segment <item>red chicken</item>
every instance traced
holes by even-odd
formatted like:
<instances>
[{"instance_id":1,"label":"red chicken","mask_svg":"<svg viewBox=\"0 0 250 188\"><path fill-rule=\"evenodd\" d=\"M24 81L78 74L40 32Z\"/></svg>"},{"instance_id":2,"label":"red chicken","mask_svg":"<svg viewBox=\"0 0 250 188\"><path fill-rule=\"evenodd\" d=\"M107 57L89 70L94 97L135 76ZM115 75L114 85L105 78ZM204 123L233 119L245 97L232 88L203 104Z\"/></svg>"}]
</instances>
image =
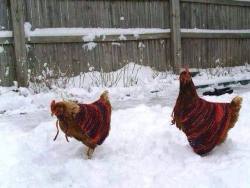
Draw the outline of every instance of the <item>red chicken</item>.
<instances>
[{"instance_id":1,"label":"red chicken","mask_svg":"<svg viewBox=\"0 0 250 188\"><path fill-rule=\"evenodd\" d=\"M179 129L183 131L186 135L190 145L193 149L195 153L201 155L205 154L209 152L217 145L221 143L226 139L229 129L233 128L238 118L239 112L241 107L242 99L241 97L236 97L229 103L217 103L209 102L199 97L196 91L196 89L192 80L190 72L187 69L180 74L180 86L179 95L177 99L176 104L173 111L173 119L172 123L176 125Z\"/></svg>"},{"instance_id":2,"label":"red chicken","mask_svg":"<svg viewBox=\"0 0 250 188\"><path fill-rule=\"evenodd\" d=\"M60 128L64 133L68 142L68 137L73 137L87 146L88 148L87 154L88 158L91 158L94 151L97 145L101 145L104 141L108 135L110 130L111 112L111 105L109 101L108 94L109 93L105 92L100 96L100 99L95 102L91 104L80 104L76 102L69 101L65 101L59 102L52 101L51 105L51 109L52 115L56 115L57 119L58 119L57 124L57 133L54 139L55 141L59 132L58 125L58 121Z\"/></svg>"}]
</instances>

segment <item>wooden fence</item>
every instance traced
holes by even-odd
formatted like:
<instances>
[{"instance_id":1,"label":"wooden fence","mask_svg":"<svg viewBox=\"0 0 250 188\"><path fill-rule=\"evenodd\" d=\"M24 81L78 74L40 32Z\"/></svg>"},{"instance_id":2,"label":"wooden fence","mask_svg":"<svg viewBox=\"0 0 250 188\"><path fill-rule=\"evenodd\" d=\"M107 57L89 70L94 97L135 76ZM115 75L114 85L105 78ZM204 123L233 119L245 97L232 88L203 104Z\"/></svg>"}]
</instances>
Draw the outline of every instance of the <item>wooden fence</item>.
<instances>
[{"instance_id":1,"label":"wooden fence","mask_svg":"<svg viewBox=\"0 0 250 188\"><path fill-rule=\"evenodd\" d=\"M73 75L88 71L90 66L107 72L116 70L131 62L150 66L157 70L163 71L173 69L178 72L179 68L185 65L189 65L189 67L202 68L214 67L218 65L223 66L232 66L243 65L250 62L250 2L246 1L226 0L0 0L0 75L1 85L11 85L14 80L18 81L20 85L27 85L28 74L40 75L44 69L44 65L51 69L59 69L63 71L70 69ZM24 22L29 22L33 30L39 28L137 28L157 28L166 29L162 33L154 32L138 35L126 34L122 37L116 34L96 37L87 42L94 42L98 44L91 50L82 47L85 42L82 35L66 36L26 36L24 28Z\"/></svg>"}]
</instances>

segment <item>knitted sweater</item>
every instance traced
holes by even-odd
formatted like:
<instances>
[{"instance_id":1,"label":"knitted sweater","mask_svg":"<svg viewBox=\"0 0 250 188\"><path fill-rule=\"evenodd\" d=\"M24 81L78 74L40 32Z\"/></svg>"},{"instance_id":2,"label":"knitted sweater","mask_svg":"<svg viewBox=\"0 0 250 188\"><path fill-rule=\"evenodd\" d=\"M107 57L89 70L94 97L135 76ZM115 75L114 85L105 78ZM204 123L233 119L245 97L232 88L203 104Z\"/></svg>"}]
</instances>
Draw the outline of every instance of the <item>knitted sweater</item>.
<instances>
[{"instance_id":1,"label":"knitted sweater","mask_svg":"<svg viewBox=\"0 0 250 188\"><path fill-rule=\"evenodd\" d=\"M193 149L195 153L201 155L205 154L209 152L217 145L223 142L226 138L228 130L233 127L238 117L239 112L241 105L241 98L239 97L234 98L231 103L217 103L209 102L199 97L197 93L194 85L192 79L188 77L188 74L184 73L180 78L180 92L175 105L173 112L173 123L186 134L188 141L190 145Z\"/></svg>"},{"instance_id":2,"label":"knitted sweater","mask_svg":"<svg viewBox=\"0 0 250 188\"><path fill-rule=\"evenodd\" d=\"M105 101L102 98L97 101L91 104L79 104L80 108L80 112L77 114L76 119L77 124L79 125L82 131L82 133L87 135L91 140L93 142L96 144L101 145L104 141L107 136L108 136L110 128L111 108L110 104Z\"/></svg>"},{"instance_id":3,"label":"knitted sweater","mask_svg":"<svg viewBox=\"0 0 250 188\"><path fill-rule=\"evenodd\" d=\"M223 141L225 136L228 131L230 124L230 120L231 112L229 103L214 103L208 102L199 98L199 99L189 106L181 111L181 115L176 119L178 119L177 123L181 128L186 135L190 145L196 153L201 155L207 153L212 150L215 146Z\"/></svg>"}]
</instances>

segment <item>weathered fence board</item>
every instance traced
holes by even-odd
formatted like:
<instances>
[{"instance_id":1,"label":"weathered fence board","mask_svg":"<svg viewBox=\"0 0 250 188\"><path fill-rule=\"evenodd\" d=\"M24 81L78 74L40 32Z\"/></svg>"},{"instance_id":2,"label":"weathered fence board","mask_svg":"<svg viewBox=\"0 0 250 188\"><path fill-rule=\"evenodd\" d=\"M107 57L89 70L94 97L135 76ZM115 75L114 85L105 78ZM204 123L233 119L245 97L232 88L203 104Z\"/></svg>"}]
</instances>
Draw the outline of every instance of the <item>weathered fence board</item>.
<instances>
[{"instance_id":1,"label":"weathered fence board","mask_svg":"<svg viewBox=\"0 0 250 188\"><path fill-rule=\"evenodd\" d=\"M88 71L90 67L107 72L116 70L131 62L152 67L157 70L163 71L173 69L177 69L185 64L195 68L206 68L218 66L230 66L243 65L250 62L250 2L231 0L118 0L97 0L93 1L87 0L0 0L0 36L0 46L4 49L0 56L0 85L11 85L13 80L22 80L20 76L27 76L27 73L20 73L21 65L25 62L26 52L28 67L33 75L41 75L47 66L55 71L69 71L73 76ZM126 39L117 34L97 37L92 41L97 45L92 49L88 49L87 43L83 41L83 36L38 36L24 37L23 26L24 21L31 23L32 29L41 28L73 27L90 28L153 28L172 29L161 33L154 33L142 34L138 37L131 34L125 35ZM24 20L17 19L16 15L20 14L20 12L11 11L11 2L25 10L20 15ZM5 31L13 31L13 36L1 35ZM23 63L18 62L22 56Z\"/></svg>"},{"instance_id":2,"label":"weathered fence board","mask_svg":"<svg viewBox=\"0 0 250 188\"><path fill-rule=\"evenodd\" d=\"M235 6L229 6L225 5L197 3L183 2L181 5L181 28L188 28L211 29L235 29L233 30L242 29L250 29L250 6L243 7ZM220 2L219 0L215 2Z\"/></svg>"},{"instance_id":3,"label":"weathered fence board","mask_svg":"<svg viewBox=\"0 0 250 188\"><path fill-rule=\"evenodd\" d=\"M188 39L195 38L205 38L210 39L227 39L225 38L232 39L246 39L250 38L250 29L247 33L247 31L240 31L230 32L230 30L219 31L211 30L204 31L204 30L199 32L195 32L184 30L181 34L182 38L190 38Z\"/></svg>"},{"instance_id":4,"label":"weathered fence board","mask_svg":"<svg viewBox=\"0 0 250 188\"><path fill-rule=\"evenodd\" d=\"M115 28L169 28L169 2L162 0L155 0L135 1L131 0L127 1L123 0L119 1L109 0L97 0L93 1L85 0L25 0L26 14L26 21L30 22L34 28L55 27L82 27L87 28L92 27Z\"/></svg>"},{"instance_id":5,"label":"weathered fence board","mask_svg":"<svg viewBox=\"0 0 250 188\"><path fill-rule=\"evenodd\" d=\"M18 82L21 86L23 86L27 85L28 74L27 70L27 66L26 62L27 58L26 51L25 39L24 26L24 21L23 14L24 16L23 10L24 12L23 5L23 0L10 0L11 4L12 23L13 25L14 44L15 46L15 67L16 75Z\"/></svg>"},{"instance_id":6,"label":"weathered fence board","mask_svg":"<svg viewBox=\"0 0 250 188\"><path fill-rule=\"evenodd\" d=\"M183 50L182 62L184 65L188 65L193 68L213 68L218 66L225 67L240 66L250 62L250 56L249 54L250 50L249 45L250 47L250 39L182 39L182 52ZM192 46L192 48L189 47Z\"/></svg>"},{"instance_id":7,"label":"weathered fence board","mask_svg":"<svg viewBox=\"0 0 250 188\"><path fill-rule=\"evenodd\" d=\"M172 19L171 26L171 45L172 57L171 59L173 63L175 73L179 73L181 65L181 58L182 54L181 47L181 39L180 20L180 1L178 0L170 0L171 14Z\"/></svg>"},{"instance_id":8,"label":"weathered fence board","mask_svg":"<svg viewBox=\"0 0 250 188\"><path fill-rule=\"evenodd\" d=\"M235 6L250 6L250 2L249 1L239 0L180 0L183 2L190 2L197 3L212 4L226 5Z\"/></svg>"},{"instance_id":9,"label":"weathered fence board","mask_svg":"<svg viewBox=\"0 0 250 188\"><path fill-rule=\"evenodd\" d=\"M90 42L115 42L130 41L145 40L164 39L170 38L170 32L162 32L156 33L149 33L141 34L138 36L133 35L135 34L124 34L122 39L120 34L116 34L101 36L96 36L93 40L87 41ZM73 43L82 43L84 42L82 34L78 36L39 36L29 37L26 42L27 43Z\"/></svg>"},{"instance_id":10,"label":"weathered fence board","mask_svg":"<svg viewBox=\"0 0 250 188\"><path fill-rule=\"evenodd\" d=\"M13 43L13 38L11 37L0 37L0 85L8 86L13 84L14 76L14 52L13 48L9 43ZM9 0L0 0L0 32L12 30L11 14L10 9L10 4Z\"/></svg>"},{"instance_id":11,"label":"weathered fence board","mask_svg":"<svg viewBox=\"0 0 250 188\"><path fill-rule=\"evenodd\" d=\"M14 69L15 71L14 64L15 60L14 59L14 50L12 46L10 45L0 45L0 85L6 86L11 85L13 84L14 76Z\"/></svg>"},{"instance_id":12,"label":"weathered fence board","mask_svg":"<svg viewBox=\"0 0 250 188\"><path fill-rule=\"evenodd\" d=\"M0 31L3 30L12 30L11 17L10 9L10 5L9 0L0 0Z\"/></svg>"},{"instance_id":13,"label":"weathered fence board","mask_svg":"<svg viewBox=\"0 0 250 188\"><path fill-rule=\"evenodd\" d=\"M109 43L99 43L92 50L88 50L88 48L79 43L75 43L45 44L32 44L28 52L29 67L37 76L41 73L44 68L45 63L51 69L59 70L63 72L70 71L73 75L77 75L83 72L88 72L90 67L94 67L96 71L102 70L106 72L114 71L122 67L131 62L138 64L152 67L157 70L161 70L163 71L168 69L171 67L170 62L170 52L166 56L166 51L170 51L170 40L151 40L123 42ZM164 64L160 62L165 62Z\"/></svg>"}]
</instances>

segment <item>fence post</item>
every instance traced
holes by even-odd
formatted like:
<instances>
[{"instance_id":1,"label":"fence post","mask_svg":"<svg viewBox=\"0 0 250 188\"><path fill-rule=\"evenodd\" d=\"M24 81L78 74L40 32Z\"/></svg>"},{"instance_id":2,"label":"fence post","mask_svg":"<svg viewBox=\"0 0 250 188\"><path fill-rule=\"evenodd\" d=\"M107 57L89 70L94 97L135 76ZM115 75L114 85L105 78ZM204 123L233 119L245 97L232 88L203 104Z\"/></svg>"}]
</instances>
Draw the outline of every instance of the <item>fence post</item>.
<instances>
[{"instance_id":1,"label":"fence post","mask_svg":"<svg viewBox=\"0 0 250 188\"><path fill-rule=\"evenodd\" d=\"M11 13L13 30L14 41L15 59L15 76L18 82L18 86L27 86L28 77L27 60L27 55L25 41L24 21L24 17L23 0L10 0L11 9Z\"/></svg>"},{"instance_id":2,"label":"fence post","mask_svg":"<svg viewBox=\"0 0 250 188\"><path fill-rule=\"evenodd\" d=\"M173 64L175 74L179 74L181 66L182 57L181 42L181 37L180 18L180 0L170 0L170 6L171 32L171 60Z\"/></svg>"}]
</instances>

